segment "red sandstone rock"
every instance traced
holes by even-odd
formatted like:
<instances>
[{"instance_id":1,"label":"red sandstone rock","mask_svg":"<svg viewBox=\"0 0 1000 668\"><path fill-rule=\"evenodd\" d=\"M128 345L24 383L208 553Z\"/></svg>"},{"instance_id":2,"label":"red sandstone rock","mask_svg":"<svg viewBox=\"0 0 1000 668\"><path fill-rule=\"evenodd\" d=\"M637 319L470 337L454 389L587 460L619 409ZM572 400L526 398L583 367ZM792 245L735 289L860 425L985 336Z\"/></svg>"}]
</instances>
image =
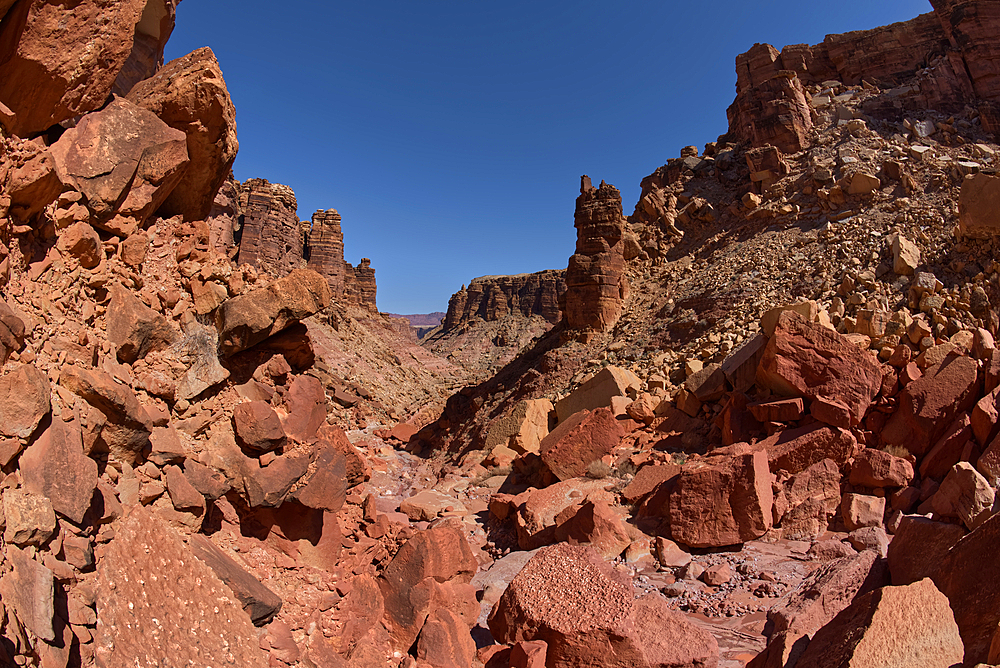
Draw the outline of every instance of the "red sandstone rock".
<instances>
[{"instance_id":1,"label":"red sandstone rock","mask_svg":"<svg viewBox=\"0 0 1000 668\"><path fill-rule=\"evenodd\" d=\"M233 419L234 432L244 446L249 449L256 452L268 452L280 446L285 441L285 435L279 417L267 403L262 401L254 401L240 404L233 411Z\"/></svg>"},{"instance_id":2,"label":"red sandstone rock","mask_svg":"<svg viewBox=\"0 0 1000 668\"><path fill-rule=\"evenodd\" d=\"M912 465L908 461L885 452L868 448L859 451L855 458L851 471L850 478L850 484L865 487L902 487L908 485L914 476Z\"/></svg>"},{"instance_id":3,"label":"red sandstone rock","mask_svg":"<svg viewBox=\"0 0 1000 668\"><path fill-rule=\"evenodd\" d=\"M568 519L558 524L555 531L557 541L573 544L588 544L604 558L610 561L620 556L630 544L632 540L624 524L622 517L617 514L603 501L587 501Z\"/></svg>"},{"instance_id":4,"label":"red sandstone rock","mask_svg":"<svg viewBox=\"0 0 1000 668\"><path fill-rule=\"evenodd\" d=\"M214 53L207 46L166 64L154 76L139 83L127 95L129 101L154 113L169 126L185 133L191 164L174 190L159 208L164 216L183 214L185 220L203 220L209 215L215 195L228 175L238 150L235 111Z\"/></svg>"},{"instance_id":5,"label":"red sandstone rock","mask_svg":"<svg viewBox=\"0 0 1000 668\"><path fill-rule=\"evenodd\" d=\"M62 190L62 185L57 174L54 161L49 151L40 150L9 174L5 190L10 198L10 212L26 223L56 198ZM28 147L34 146L28 143Z\"/></svg>"},{"instance_id":6,"label":"red sandstone rock","mask_svg":"<svg viewBox=\"0 0 1000 668\"><path fill-rule=\"evenodd\" d=\"M57 417L39 438L21 454L19 466L26 490L49 498L55 511L77 524L81 523L91 503L97 483L98 467L95 461L84 454L80 426L75 422L65 422Z\"/></svg>"},{"instance_id":7,"label":"red sandstone rock","mask_svg":"<svg viewBox=\"0 0 1000 668\"><path fill-rule=\"evenodd\" d=\"M540 272L507 276L492 276L473 279L466 288L455 293L450 299L447 313L442 322L443 328L447 330L459 328L474 318L480 318L488 322L498 320L510 314L519 314L525 317L538 315L555 325L562 316L559 306L559 299L566 290L564 272L560 270L547 270Z\"/></svg>"},{"instance_id":8,"label":"red sandstone rock","mask_svg":"<svg viewBox=\"0 0 1000 668\"><path fill-rule=\"evenodd\" d=\"M282 276L302 266L303 257L304 233L297 214L297 203L294 192L288 186L270 183L263 179L249 179L240 186L239 208L243 215L242 233L237 260L238 264L249 264L273 276Z\"/></svg>"},{"instance_id":9,"label":"red sandstone rock","mask_svg":"<svg viewBox=\"0 0 1000 668\"><path fill-rule=\"evenodd\" d=\"M718 648L714 638L669 608L665 600L655 594L634 599L631 583L589 548L559 544L539 551L513 580L489 616L489 627L495 638L504 643L540 640L547 643L546 661L549 665L626 666L631 668L716 666L718 659Z\"/></svg>"},{"instance_id":10,"label":"red sandstone rock","mask_svg":"<svg viewBox=\"0 0 1000 668\"><path fill-rule=\"evenodd\" d=\"M581 411L561 423L540 442L539 451L542 460L559 480L564 481L585 475L588 465L612 451L619 443L624 431L609 409L601 408L593 411Z\"/></svg>"},{"instance_id":11,"label":"red sandstone rock","mask_svg":"<svg viewBox=\"0 0 1000 668\"><path fill-rule=\"evenodd\" d=\"M841 502L841 474L836 462L830 459L825 459L807 468L787 481L775 496L773 514L775 526L780 526L782 538L793 540L816 540L825 533Z\"/></svg>"},{"instance_id":12,"label":"red sandstone rock","mask_svg":"<svg viewBox=\"0 0 1000 668\"><path fill-rule=\"evenodd\" d=\"M268 286L228 300L217 311L216 320L221 350L227 357L254 345L328 306L330 302L329 287L323 277L311 270L295 270L285 278L275 281Z\"/></svg>"},{"instance_id":13,"label":"red sandstone rock","mask_svg":"<svg viewBox=\"0 0 1000 668\"><path fill-rule=\"evenodd\" d=\"M727 111L731 132L741 141L746 141L757 147L773 145L784 153L795 153L808 146L808 133L812 126L812 118L801 82L794 72L783 69L780 54L773 46L757 44L746 53L739 55L736 60L737 74L737 97Z\"/></svg>"},{"instance_id":14,"label":"red sandstone rock","mask_svg":"<svg viewBox=\"0 0 1000 668\"><path fill-rule=\"evenodd\" d=\"M98 664L107 666L154 665L162 660L163 647L171 647L171 661L177 664L220 665L230 664L262 668L268 664L260 651L253 625L231 591L206 564L198 560L171 529L153 514L137 507L127 519L117 525L115 540L108 545L98 567L97 628L95 634ZM199 633L192 638L191 629L198 629Z\"/></svg>"},{"instance_id":15,"label":"red sandstone rock","mask_svg":"<svg viewBox=\"0 0 1000 668\"><path fill-rule=\"evenodd\" d=\"M49 381L45 374L32 365L24 364L0 378L0 436L28 440L35 431L42 419L50 410L50 388Z\"/></svg>"},{"instance_id":16,"label":"red sandstone rock","mask_svg":"<svg viewBox=\"0 0 1000 668\"><path fill-rule=\"evenodd\" d=\"M662 483L677 477L681 472L681 466L668 464L666 465L646 465L638 471L632 481L622 491L623 498L630 503L636 503L640 501Z\"/></svg>"},{"instance_id":17,"label":"red sandstone rock","mask_svg":"<svg viewBox=\"0 0 1000 668\"><path fill-rule=\"evenodd\" d=\"M757 420L764 422L788 422L800 419L804 412L804 404L802 398L796 398L748 404L747 407Z\"/></svg>"},{"instance_id":18,"label":"red sandstone rock","mask_svg":"<svg viewBox=\"0 0 1000 668\"><path fill-rule=\"evenodd\" d=\"M942 435L937 442L921 460L919 470L922 478L942 479L961 458L963 452L972 435L970 416L966 413L961 413Z\"/></svg>"},{"instance_id":19,"label":"red sandstone rock","mask_svg":"<svg viewBox=\"0 0 1000 668\"><path fill-rule=\"evenodd\" d=\"M179 338L178 333L165 317L142 303L133 292L116 283L110 287L111 300L107 313L107 331L109 341L117 347L117 356L120 361L132 363L152 352L166 349Z\"/></svg>"},{"instance_id":20,"label":"red sandstone rock","mask_svg":"<svg viewBox=\"0 0 1000 668\"><path fill-rule=\"evenodd\" d=\"M771 485L772 477L767 466L767 455L760 450L752 454L734 456L719 464L699 463L685 467L670 498L670 521L673 540L691 547L716 547L735 544L758 538L771 528L773 520L772 511L773 495Z\"/></svg>"},{"instance_id":21,"label":"red sandstone rock","mask_svg":"<svg viewBox=\"0 0 1000 668\"><path fill-rule=\"evenodd\" d=\"M885 562L873 551L867 550L859 554L830 561L815 569L780 606L773 607L768 613L768 619L773 622L775 632L785 631L810 635L829 622L858 596L877 589L889 583L889 574Z\"/></svg>"},{"instance_id":22,"label":"red sandstone rock","mask_svg":"<svg viewBox=\"0 0 1000 668\"><path fill-rule=\"evenodd\" d=\"M883 375L882 368L875 357L854 345L835 332L815 323L808 322L797 313L786 311L780 315L773 337L769 340L757 373L758 384L784 396L802 396L813 399L820 395L842 401L851 409L852 424L857 424L864 418L869 406L881 389Z\"/></svg>"},{"instance_id":23,"label":"red sandstone rock","mask_svg":"<svg viewBox=\"0 0 1000 668\"><path fill-rule=\"evenodd\" d=\"M294 378L289 385L288 391L285 397L285 407L287 414L282 421L284 432L289 438L303 443L314 441L317 437L319 428L325 423L327 412L327 400L323 385L318 379L312 376L302 375Z\"/></svg>"},{"instance_id":24,"label":"red sandstone rock","mask_svg":"<svg viewBox=\"0 0 1000 668\"><path fill-rule=\"evenodd\" d=\"M539 640L537 641L522 641L515 643L511 649L509 662L510 668L545 668L547 647L547 642Z\"/></svg>"},{"instance_id":25,"label":"red sandstone rock","mask_svg":"<svg viewBox=\"0 0 1000 668\"><path fill-rule=\"evenodd\" d=\"M957 414L971 407L980 386L978 378L978 365L971 358L959 356L948 356L942 362L927 369L925 375L906 386L898 396L899 406L887 423L881 436L887 444L906 448L918 457L925 454L953 421Z\"/></svg>"},{"instance_id":26,"label":"red sandstone rock","mask_svg":"<svg viewBox=\"0 0 1000 668\"><path fill-rule=\"evenodd\" d=\"M92 226L85 222L78 222L61 231L56 247L62 252L79 260L81 266L92 269L99 265L104 256L104 252L100 238Z\"/></svg>"},{"instance_id":27,"label":"red sandstone rock","mask_svg":"<svg viewBox=\"0 0 1000 668\"><path fill-rule=\"evenodd\" d=\"M1000 515L994 515L978 528L961 539L938 563L932 578L940 591L948 597L965 646L965 665L973 665L987 660L992 639L1000 622L1000 552L996 549L1000 538Z\"/></svg>"},{"instance_id":28,"label":"red sandstone rock","mask_svg":"<svg viewBox=\"0 0 1000 668\"><path fill-rule=\"evenodd\" d=\"M25 552L9 545L4 552L13 569L0 578L0 594L5 602L10 604L19 619L26 629L42 640L52 642L56 639L54 601L55 583L52 571L33 559Z\"/></svg>"},{"instance_id":29,"label":"red sandstone rock","mask_svg":"<svg viewBox=\"0 0 1000 668\"><path fill-rule=\"evenodd\" d=\"M194 488L180 468L174 464L164 468L162 476L168 492L171 502L177 511L189 511L199 515L204 513L206 506L204 496Z\"/></svg>"},{"instance_id":30,"label":"red sandstone rock","mask_svg":"<svg viewBox=\"0 0 1000 668\"><path fill-rule=\"evenodd\" d=\"M9 132L24 137L43 132L52 125L99 108L108 98L115 80L133 49L133 37L147 1L109 2L105 0L89 0L70 7L44 0L19 3L7 17L0 36L8 51L0 68L0 100L13 111L16 120L7 127Z\"/></svg>"},{"instance_id":31,"label":"red sandstone rock","mask_svg":"<svg viewBox=\"0 0 1000 668\"><path fill-rule=\"evenodd\" d=\"M812 424L804 427L784 430L760 442L761 446L766 450L770 467L773 472L783 470L795 474L825 459L830 459L840 464L845 463L854 453L858 443L852 433L843 429L834 429L821 424Z\"/></svg>"},{"instance_id":32,"label":"red sandstone rock","mask_svg":"<svg viewBox=\"0 0 1000 668\"><path fill-rule=\"evenodd\" d=\"M965 536L966 532L960 525L934 521L918 515L908 515L903 517L896 529L888 550L888 563L893 585L906 585L933 575L947 552Z\"/></svg>"},{"instance_id":33,"label":"red sandstone rock","mask_svg":"<svg viewBox=\"0 0 1000 668\"><path fill-rule=\"evenodd\" d=\"M842 513L845 525L850 532L863 527L882 526L885 509L885 498L853 493L843 495L842 508Z\"/></svg>"},{"instance_id":34,"label":"red sandstone rock","mask_svg":"<svg viewBox=\"0 0 1000 668\"><path fill-rule=\"evenodd\" d=\"M859 668L920 665L929 668L949 668L961 662L964 649L948 600L928 578L916 583L900 587L886 587L860 596L815 634L799 661L799 665L832 668L848 665Z\"/></svg>"},{"instance_id":35,"label":"red sandstone rock","mask_svg":"<svg viewBox=\"0 0 1000 668\"><path fill-rule=\"evenodd\" d=\"M628 288L624 272L624 246L623 239L625 224L619 190L602 182L599 188L591 187L589 178L584 177L581 193L576 202L575 223L578 233L576 252L570 259L566 275L566 287L563 310L568 325L572 329L606 331L618 320Z\"/></svg>"},{"instance_id":36,"label":"red sandstone rock","mask_svg":"<svg viewBox=\"0 0 1000 668\"><path fill-rule=\"evenodd\" d=\"M580 479L573 479L554 484L540 490L530 490L514 498L516 509L515 525L518 536L518 543L522 550L531 550L554 542L558 519L570 508L581 505L589 500L610 500L614 498L604 489L608 486L604 481Z\"/></svg>"},{"instance_id":37,"label":"red sandstone rock","mask_svg":"<svg viewBox=\"0 0 1000 668\"><path fill-rule=\"evenodd\" d=\"M852 425L854 419L850 408L842 401L821 396L817 396L810 406L810 414L817 420L833 427L844 429L849 429Z\"/></svg>"},{"instance_id":38,"label":"red sandstone rock","mask_svg":"<svg viewBox=\"0 0 1000 668\"><path fill-rule=\"evenodd\" d=\"M397 646L405 651L412 646L431 611L435 588L429 580L437 584L467 584L479 567L462 532L453 526L440 526L419 533L404 544L380 576L379 586L385 601L385 625Z\"/></svg>"},{"instance_id":39,"label":"red sandstone rock","mask_svg":"<svg viewBox=\"0 0 1000 668\"><path fill-rule=\"evenodd\" d=\"M101 111L86 115L76 126L66 131L50 149L61 180L85 195L96 225L122 236L129 236L135 229L122 230L107 223L116 214L129 218L140 224L155 211L180 181L189 162L184 134L169 127L151 112L118 98Z\"/></svg>"},{"instance_id":40,"label":"red sandstone rock","mask_svg":"<svg viewBox=\"0 0 1000 668\"><path fill-rule=\"evenodd\" d=\"M1000 394L1000 389L995 389L989 392L978 401L973 408L970 416L971 426L977 442L985 447L998 435L998 420L997 395Z\"/></svg>"},{"instance_id":41,"label":"red sandstone rock","mask_svg":"<svg viewBox=\"0 0 1000 668\"><path fill-rule=\"evenodd\" d=\"M347 486L347 459L341 452L325 441L318 441L313 447L311 458L314 471L295 492L293 498L303 505L310 508L332 512L340 511L345 501Z\"/></svg>"},{"instance_id":42,"label":"red sandstone rock","mask_svg":"<svg viewBox=\"0 0 1000 668\"><path fill-rule=\"evenodd\" d=\"M938 516L957 518L970 530L974 530L993 514L995 492L986 479L969 462L959 462L952 468L931 500L934 511Z\"/></svg>"},{"instance_id":43,"label":"red sandstone rock","mask_svg":"<svg viewBox=\"0 0 1000 668\"><path fill-rule=\"evenodd\" d=\"M439 608L430 613L421 631L417 644L417 659L434 668L463 668L471 666L476 656L476 645L469 632L469 626L456 614L446 608Z\"/></svg>"},{"instance_id":44,"label":"red sandstone rock","mask_svg":"<svg viewBox=\"0 0 1000 668\"><path fill-rule=\"evenodd\" d=\"M194 555L209 566L212 570L232 592L257 627L269 623L280 610L282 603L281 599L213 543L205 535L195 534L189 539L189 546Z\"/></svg>"}]
</instances>

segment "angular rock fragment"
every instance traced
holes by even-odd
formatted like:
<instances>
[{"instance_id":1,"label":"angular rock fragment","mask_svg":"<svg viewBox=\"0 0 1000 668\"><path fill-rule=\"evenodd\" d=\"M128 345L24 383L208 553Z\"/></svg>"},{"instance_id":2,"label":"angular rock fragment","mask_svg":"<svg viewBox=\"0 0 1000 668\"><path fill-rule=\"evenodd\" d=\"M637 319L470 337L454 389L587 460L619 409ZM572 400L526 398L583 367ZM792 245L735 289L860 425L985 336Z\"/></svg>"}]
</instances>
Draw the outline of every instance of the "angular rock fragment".
<instances>
[{"instance_id":1,"label":"angular rock fragment","mask_svg":"<svg viewBox=\"0 0 1000 668\"><path fill-rule=\"evenodd\" d=\"M770 529L773 523L772 506L773 502L772 479L767 463L767 456L762 450L751 454L734 456L718 464L698 464L685 467L670 498L670 522L673 540L691 547L717 547L745 542L760 537Z\"/></svg>"},{"instance_id":2,"label":"angular rock fragment","mask_svg":"<svg viewBox=\"0 0 1000 668\"><path fill-rule=\"evenodd\" d=\"M242 605L255 626L261 626L271 621L281 608L282 602L280 598L213 543L207 536L196 534L190 537L189 546L194 555L209 566L214 572L229 588Z\"/></svg>"},{"instance_id":3,"label":"angular rock fragment","mask_svg":"<svg viewBox=\"0 0 1000 668\"><path fill-rule=\"evenodd\" d=\"M56 512L77 524L81 523L91 504L98 481L98 467L96 462L84 454L81 430L78 423L54 419L42 435L22 453L19 464L25 487L28 491L48 498Z\"/></svg>"},{"instance_id":4,"label":"angular rock fragment","mask_svg":"<svg viewBox=\"0 0 1000 668\"><path fill-rule=\"evenodd\" d=\"M0 436L11 438L28 439L35 431L41 421L50 411L50 387L48 377L34 366L25 364L0 378Z\"/></svg>"},{"instance_id":5,"label":"angular rock fragment","mask_svg":"<svg viewBox=\"0 0 1000 668\"><path fill-rule=\"evenodd\" d=\"M103 110L84 116L78 125L66 131L50 149L61 180L85 195L96 225L121 236L129 236L136 229L122 229L108 222L117 214L136 222L131 225L141 225L159 206L179 182L189 162L184 133L169 127L153 114L122 99L117 99Z\"/></svg>"},{"instance_id":6,"label":"angular rock fragment","mask_svg":"<svg viewBox=\"0 0 1000 668\"><path fill-rule=\"evenodd\" d=\"M313 315L329 305L331 297L329 285L321 275L308 269L299 269L268 286L228 300L217 310L216 319L221 352L227 357L256 344L309 316Z\"/></svg>"},{"instance_id":7,"label":"angular rock fragment","mask_svg":"<svg viewBox=\"0 0 1000 668\"><path fill-rule=\"evenodd\" d=\"M178 334L165 317L142 303L134 293L116 283L110 289L111 300L107 313L107 328L108 340L117 347L117 358L123 362L132 363L152 352L166 349L177 340Z\"/></svg>"},{"instance_id":8,"label":"angular rock fragment","mask_svg":"<svg viewBox=\"0 0 1000 668\"><path fill-rule=\"evenodd\" d=\"M803 396L811 399L821 395L842 401L850 408L854 425L862 420L875 397L881 389L883 374L881 366L873 355L861 350L837 333L818 324L809 322L797 313L786 311L779 316L774 335L769 340L757 372L757 383L783 396Z\"/></svg>"},{"instance_id":9,"label":"angular rock fragment","mask_svg":"<svg viewBox=\"0 0 1000 668\"><path fill-rule=\"evenodd\" d=\"M860 596L815 634L799 660L799 664L819 668L837 668L847 665L859 668L880 668L888 666L925 666L929 668L949 668L962 662L965 650L947 598L936 588L929 578L912 584L899 587L886 587Z\"/></svg>"},{"instance_id":10,"label":"angular rock fragment","mask_svg":"<svg viewBox=\"0 0 1000 668\"><path fill-rule=\"evenodd\" d=\"M593 411L582 411L563 421L540 442L539 451L542 460L559 480L564 481L584 475L591 463L610 453L619 443L625 432L608 408L600 408Z\"/></svg>"}]
</instances>

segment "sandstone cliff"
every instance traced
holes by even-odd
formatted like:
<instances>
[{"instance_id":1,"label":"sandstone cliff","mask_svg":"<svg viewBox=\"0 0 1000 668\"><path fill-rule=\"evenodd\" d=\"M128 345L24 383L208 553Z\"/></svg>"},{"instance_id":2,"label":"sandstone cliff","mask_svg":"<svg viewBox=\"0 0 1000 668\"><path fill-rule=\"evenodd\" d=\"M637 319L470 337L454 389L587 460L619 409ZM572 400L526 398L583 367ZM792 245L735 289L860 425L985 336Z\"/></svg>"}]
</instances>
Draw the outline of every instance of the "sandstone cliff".
<instances>
[{"instance_id":1,"label":"sandstone cliff","mask_svg":"<svg viewBox=\"0 0 1000 668\"><path fill-rule=\"evenodd\" d=\"M559 322L562 316L558 303L566 288L563 270L547 270L542 272L507 276L487 276L476 278L450 298L448 310L438 327L429 331L421 344L435 353L461 364L479 379L507 363L525 346Z\"/></svg>"},{"instance_id":2,"label":"sandstone cliff","mask_svg":"<svg viewBox=\"0 0 1000 668\"><path fill-rule=\"evenodd\" d=\"M967 104L980 105L986 129L996 129L994 106L1000 99L1000 81L996 74L1000 50L986 35L994 34L1000 21L1000 10L991 2L951 0L935 0L934 11L909 21L869 30L828 36L820 45L789 45L780 51L769 45L759 44L737 58L737 97L728 111L731 137L755 146L773 145L785 153L794 153L808 146L813 110L819 103L803 87L833 81L854 86L866 82L887 90L887 98L869 103L884 114L931 107L946 112L961 109Z\"/></svg>"},{"instance_id":3,"label":"sandstone cliff","mask_svg":"<svg viewBox=\"0 0 1000 668\"><path fill-rule=\"evenodd\" d=\"M294 192L288 186L270 183L264 179L254 178L241 183L239 199L242 216L238 263L252 265L260 271L278 277L286 275L291 271L306 264L303 258L304 235L297 213L297 203Z\"/></svg>"}]
</instances>

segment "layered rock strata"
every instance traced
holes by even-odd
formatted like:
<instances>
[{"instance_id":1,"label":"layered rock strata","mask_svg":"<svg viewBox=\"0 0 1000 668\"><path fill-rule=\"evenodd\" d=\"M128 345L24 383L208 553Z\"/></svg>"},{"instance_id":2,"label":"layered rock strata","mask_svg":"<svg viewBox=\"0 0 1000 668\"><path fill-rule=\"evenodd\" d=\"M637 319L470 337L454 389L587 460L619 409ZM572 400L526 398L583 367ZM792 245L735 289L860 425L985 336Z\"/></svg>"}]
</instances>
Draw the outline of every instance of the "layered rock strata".
<instances>
[{"instance_id":1,"label":"layered rock strata","mask_svg":"<svg viewBox=\"0 0 1000 668\"><path fill-rule=\"evenodd\" d=\"M566 289L565 272L561 270L546 270L540 272L507 276L486 276L473 279L468 286L455 293L450 299L447 313L443 321L443 328L447 330L462 326L476 317L486 321L495 321L512 314L519 314L528 317L538 315L554 325L561 319L562 314L558 301Z\"/></svg>"},{"instance_id":2,"label":"layered rock strata","mask_svg":"<svg viewBox=\"0 0 1000 668\"><path fill-rule=\"evenodd\" d=\"M585 176L581 178L581 193L576 202L575 223L578 233L576 252L570 259L566 274L566 291L562 308L569 328L580 330L606 331L612 327L621 315L623 302L627 295L628 287L624 272L625 261L623 240L625 225L620 192L613 186L601 182L600 187L594 188L589 177Z\"/></svg>"},{"instance_id":3,"label":"layered rock strata","mask_svg":"<svg viewBox=\"0 0 1000 668\"><path fill-rule=\"evenodd\" d=\"M297 214L297 203L294 192L288 186L270 183L263 179L250 179L241 185L240 202L242 212L242 234L239 244L238 263L251 265L272 275L283 276L303 265L304 236Z\"/></svg>"},{"instance_id":4,"label":"layered rock strata","mask_svg":"<svg viewBox=\"0 0 1000 668\"><path fill-rule=\"evenodd\" d=\"M755 44L749 51L737 57L737 97L728 110L730 137L755 146L773 145L783 152L794 153L807 147L813 123L812 110L818 104L803 87L833 81L851 86L867 82L889 91L871 106L884 113L910 109L959 110L976 97L983 113L983 127L991 132L996 130L994 106L1000 99L1000 49L990 35L995 34L1000 12L995 3L970 0L934 0L934 12L906 21L869 30L830 35L819 45L792 44L779 51L769 44Z\"/></svg>"}]
</instances>

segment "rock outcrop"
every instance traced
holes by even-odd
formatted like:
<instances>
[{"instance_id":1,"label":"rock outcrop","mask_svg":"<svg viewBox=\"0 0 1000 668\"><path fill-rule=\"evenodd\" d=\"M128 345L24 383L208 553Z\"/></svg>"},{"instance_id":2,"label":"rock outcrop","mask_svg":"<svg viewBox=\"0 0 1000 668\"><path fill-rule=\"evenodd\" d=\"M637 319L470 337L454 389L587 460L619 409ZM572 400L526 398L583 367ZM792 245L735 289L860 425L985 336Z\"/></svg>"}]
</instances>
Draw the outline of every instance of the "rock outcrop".
<instances>
[{"instance_id":1,"label":"rock outcrop","mask_svg":"<svg viewBox=\"0 0 1000 668\"><path fill-rule=\"evenodd\" d=\"M556 324L562 316L558 301L566 290L564 270L547 270L540 272L507 276L487 276L476 278L450 298L447 313L442 324L444 331L461 327L475 318L479 318L485 321L496 321L508 315L519 314L525 317L540 316L552 324Z\"/></svg>"},{"instance_id":2,"label":"rock outcrop","mask_svg":"<svg viewBox=\"0 0 1000 668\"><path fill-rule=\"evenodd\" d=\"M291 187L279 184L272 184L263 179L249 179L240 186L240 208L242 212L241 231L237 261L241 264L248 264L276 277L284 276L295 269L303 267L304 231L297 214L297 201Z\"/></svg>"},{"instance_id":3,"label":"rock outcrop","mask_svg":"<svg viewBox=\"0 0 1000 668\"><path fill-rule=\"evenodd\" d=\"M308 267L326 277L333 295L339 299L345 292L345 269L343 233L341 223L341 215L334 208L315 212L312 216L310 229L308 235Z\"/></svg>"},{"instance_id":4,"label":"rock outcrop","mask_svg":"<svg viewBox=\"0 0 1000 668\"><path fill-rule=\"evenodd\" d=\"M14 119L4 122L7 131L23 138L43 132L53 125L99 108L105 103L117 79L136 47L136 32L145 30L144 14L148 6L151 15L172 13L172 4L162 0L128 0L124 2L112 2L108 0L88 0L69 6L50 0L25 0L14 5L6 15L0 35L0 99L14 114ZM154 50L162 56L162 46L170 32L158 26Z\"/></svg>"},{"instance_id":5,"label":"rock outcrop","mask_svg":"<svg viewBox=\"0 0 1000 668\"><path fill-rule=\"evenodd\" d=\"M160 214L167 217L181 214L188 221L205 219L210 213L215 196L230 170L237 154L236 113L217 60L211 49L205 47L168 63L152 77L137 84L128 94L127 99L137 105L153 112L169 126L185 133L191 166L186 171L177 186L160 207Z\"/></svg>"},{"instance_id":6,"label":"rock outcrop","mask_svg":"<svg viewBox=\"0 0 1000 668\"><path fill-rule=\"evenodd\" d=\"M573 329L599 332L609 330L617 321L622 311L622 303L628 294L628 285L624 273L624 243L625 218L622 213L621 194L615 187L602 182L599 188L593 188L589 176L581 178L581 193L576 202L575 225L578 234L576 252L570 259L566 274L566 291L560 303L568 326Z\"/></svg>"},{"instance_id":7,"label":"rock outcrop","mask_svg":"<svg viewBox=\"0 0 1000 668\"><path fill-rule=\"evenodd\" d=\"M891 91L866 105L874 111L898 114L900 110L935 108L943 111L959 109L976 97L983 108L983 125L989 131L996 131L994 106L1000 99L1000 77L996 75L1000 51L992 38L1000 19L992 3L979 1L935 0L934 11L911 20L869 30L828 36L818 45L790 45L779 51L768 44L758 44L737 58L737 97L728 111L731 137L754 146L772 145L785 153L794 153L808 146L808 134L813 125L811 110L844 101L824 93L813 98L803 87L831 81L853 86L865 81ZM909 82L920 70L924 75L914 82Z\"/></svg>"}]
</instances>

